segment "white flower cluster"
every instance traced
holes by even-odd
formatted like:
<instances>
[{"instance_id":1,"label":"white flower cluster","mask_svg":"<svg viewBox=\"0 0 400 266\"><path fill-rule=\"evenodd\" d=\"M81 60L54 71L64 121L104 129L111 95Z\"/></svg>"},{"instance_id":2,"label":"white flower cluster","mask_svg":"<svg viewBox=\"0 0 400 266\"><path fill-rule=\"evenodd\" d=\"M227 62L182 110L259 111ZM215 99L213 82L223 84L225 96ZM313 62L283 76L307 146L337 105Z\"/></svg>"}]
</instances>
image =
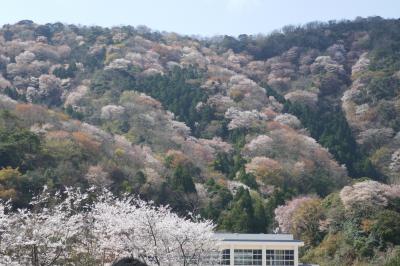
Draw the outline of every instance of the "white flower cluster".
<instances>
[{"instance_id":1,"label":"white flower cluster","mask_svg":"<svg viewBox=\"0 0 400 266\"><path fill-rule=\"evenodd\" d=\"M257 156L265 154L269 151L271 150L273 142L272 138L266 135L258 135L256 138L252 139L249 143L245 145L244 150L244 154L248 156Z\"/></svg>"},{"instance_id":2,"label":"white flower cluster","mask_svg":"<svg viewBox=\"0 0 400 266\"><path fill-rule=\"evenodd\" d=\"M284 205L278 206L275 210L275 220L278 222L279 230L284 233L290 233L292 232L293 220L294 213L304 204L314 199L313 197L307 196L303 196L301 197L295 198Z\"/></svg>"},{"instance_id":3,"label":"white flower cluster","mask_svg":"<svg viewBox=\"0 0 400 266\"><path fill-rule=\"evenodd\" d=\"M117 198L107 191L97 194L96 201L89 200L89 194L69 189L64 192L51 195L45 191L31 202L31 208L13 212L8 204L0 203L0 265L69 265L84 264L88 258L96 264L107 264L125 256L133 256L145 262L149 265L189 265L188 263L199 265L218 244L213 237L214 225L209 221L199 221L197 217L182 218L171 212L171 208L163 206L157 207L150 203L131 197Z\"/></svg>"},{"instance_id":4,"label":"white flower cluster","mask_svg":"<svg viewBox=\"0 0 400 266\"><path fill-rule=\"evenodd\" d=\"M11 83L0 74L0 90L8 88L12 86Z\"/></svg>"},{"instance_id":5,"label":"white flower cluster","mask_svg":"<svg viewBox=\"0 0 400 266\"><path fill-rule=\"evenodd\" d=\"M391 158L391 162L389 166L389 169L393 172L399 173L400 171L400 149L399 149L393 153Z\"/></svg>"},{"instance_id":6,"label":"white flower cluster","mask_svg":"<svg viewBox=\"0 0 400 266\"><path fill-rule=\"evenodd\" d=\"M255 126L262 121L264 121L268 120L268 116L255 110L249 111L241 111L237 108L231 107L226 111L225 116L226 118L231 119L230 123L228 125L228 129L231 130L238 128L247 128L247 129L252 127Z\"/></svg>"},{"instance_id":7,"label":"white flower cluster","mask_svg":"<svg viewBox=\"0 0 400 266\"><path fill-rule=\"evenodd\" d=\"M293 103L297 103L304 104L310 106L316 106L316 105L318 101L318 95L315 93L307 91L301 90L295 90L293 91L288 93L284 96L286 100L288 100L292 102Z\"/></svg>"},{"instance_id":8,"label":"white flower cluster","mask_svg":"<svg viewBox=\"0 0 400 266\"><path fill-rule=\"evenodd\" d=\"M123 106L111 105L106 105L101 108L101 118L107 120L109 120L120 119L123 115L125 111L125 109Z\"/></svg>"},{"instance_id":9,"label":"white flower cluster","mask_svg":"<svg viewBox=\"0 0 400 266\"><path fill-rule=\"evenodd\" d=\"M351 186L346 186L342 189L340 193L340 197L346 209L363 208L383 207L387 206L389 201L392 199L400 197L400 185L388 185L380 183L376 181L363 181L355 184Z\"/></svg>"},{"instance_id":10,"label":"white flower cluster","mask_svg":"<svg viewBox=\"0 0 400 266\"><path fill-rule=\"evenodd\" d=\"M278 122L282 124L290 127L294 129L298 129L301 128L301 123L299 119L296 116L286 113L282 114L280 114L274 118L274 121Z\"/></svg>"},{"instance_id":11,"label":"white flower cluster","mask_svg":"<svg viewBox=\"0 0 400 266\"><path fill-rule=\"evenodd\" d=\"M333 60L330 56L320 56L316 58L314 62L311 66L311 70L312 74L318 74L322 72L329 73L342 74L346 73L342 65L340 65L337 61Z\"/></svg>"},{"instance_id":12,"label":"white flower cluster","mask_svg":"<svg viewBox=\"0 0 400 266\"><path fill-rule=\"evenodd\" d=\"M359 60L353 65L352 70L352 76L354 76L363 72L367 70L368 70L369 64L370 66L370 61L368 57L368 53L363 53L359 58Z\"/></svg>"}]
</instances>

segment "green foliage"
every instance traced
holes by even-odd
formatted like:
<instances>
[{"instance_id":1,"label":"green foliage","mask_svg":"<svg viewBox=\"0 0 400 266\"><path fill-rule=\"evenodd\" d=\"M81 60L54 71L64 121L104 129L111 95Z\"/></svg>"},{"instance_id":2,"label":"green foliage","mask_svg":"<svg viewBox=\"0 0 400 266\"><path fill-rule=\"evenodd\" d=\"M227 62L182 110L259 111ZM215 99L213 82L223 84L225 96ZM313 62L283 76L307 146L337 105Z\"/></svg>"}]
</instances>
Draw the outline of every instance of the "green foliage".
<instances>
[{"instance_id":1,"label":"green foliage","mask_svg":"<svg viewBox=\"0 0 400 266\"><path fill-rule=\"evenodd\" d=\"M344 236L340 233L336 234L328 234L320 244L315 248L307 250L304 255L301 259L301 261L306 261L309 263L315 263L321 265L352 265L353 262L356 256L354 252L354 248L344 241Z\"/></svg>"},{"instance_id":2,"label":"green foliage","mask_svg":"<svg viewBox=\"0 0 400 266\"><path fill-rule=\"evenodd\" d=\"M281 31L275 31L266 36L258 36L240 35L239 38L233 38L229 36L225 36L219 43L223 50L231 49L236 52L240 52L245 51L252 55L256 60L264 60L279 55L293 47L306 47L319 50L324 50L338 41L336 40L344 40L348 38L349 31L353 32L360 31L366 31L370 33L370 39L363 44L361 48L368 49L366 48L375 49L376 57L385 58L384 62L393 54L399 51L399 30L398 21L394 19L385 20L380 17L368 17L370 18L359 19L352 21L347 20L323 22L311 22L302 26L295 26L291 25L283 27ZM384 65L384 63L379 63L376 67Z\"/></svg>"},{"instance_id":3,"label":"green foliage","mask_svg":"<svg viewBox=\"0 0 400 266\"><path fill-rule=\"evenodd\" d=\"M312 199L305 203L296 210L294 214L293 221L293 232L294 236L298 238L303 240L306 246L315 246L320 243L323 238L323 233L319 229L320 222L324 217L321 205L320 199Z\"/></svg>"},{"instance_id":4,"label":"green foliage","mask_svg":"<svg viewBox=\"0 0 400 266\"><path fill-rule=\"evenodd\" d=\"M331 221L328 229L329 233L335 234L343 229L343 220L344 222L346 218L345 215L345 210L342 202L340 198L339 193L336 192L329 195L323 199L321 205L324 210L324 214L327 220L328 219Z\"/></svg>"},{"instance_id":5,"label":"green foliage","mask_svg":"<svg viewBox=\"0 0 400 266\"><path fill-rule=\"evenodd\" d=\"M138 184L141 185L145 184L147 180L145 175L142 171L138 171L135 175L134 177L134 181Z\"/></svg>"},{"instance_id":6,"label":"green foliage","mask_svg":"<svg viewBox=\"0 0 400 266\"><path fill-rule=\"evenodd\" d=\"M400 198L395 198L390 201L388 205L388 209L395 211L399 213L400 213Z\"/></svg>"},{"instance_id":7,"label":"green foliage","mask_svg":"<svg viewBox=\"0 0 400 266\"><path fill-rule=\"evenodd\" d=\"M400 37L400 28L398 24L398 20L390 20L386 21L381 21L373 26L370 33L372 50L371 54L372 60L370 67L370 69L374 71L376 70L383 71L388 73L392 73L396 71L400 70Z\"/></svg>"},{"instance_id":8,"label":"green foliage","mask_svg":"<svg viewBox=\"0 0 400 266\"><path fill-rule=\"evenodd\" d=\"M69 65L67 68L61 67L56 68L53 70L53 74L59 78L61 79L72 78L75 76L75 72L78 70L75 62L74 62L70 64Z\"/></svg>"},{"instance_id":9,"label":"green foliage","mask_svg":"<svg viewBox=\"0 0 400 266\"><path fill-rule=\"evenodd\" d=\"M119 165L114 163L108 166L109 167L108 171L109 171L110 178L113 182L111 186L113 192L117 194L128 193L133 193L136 187L132 177L133 174L129 171L120 167L117 166Z\"/></svg>"},{"instance_id":10,"label":"green foliage","mask_svg":"<svg viewBox=\"0 0 400 266\"><path fill-rule=\"evenodd\" d=\"M310 132L312 137L314 138L331 152L339 163L345 164L351 177L356 178L367 176L380 180L382 175L372 166L370 161L358 146L353 136L352 132L342 111L338 108L328 109L329 104L320 103L317 110L314 110L302 104L286 102L285 105L284 111L295 115L300 119L302 123Z\"/></svg>"},{"instance_id":11,"label":"green foliage","mask_svg":"<svg viewBox=\"0 0 400 266\"><path fill-rule=\"evenodd\" d=\"M24 207L28 204L30 200L32 195L42 189L43 183L40 183L40 188L37 185L28 174L22 174L18 168L14 169L10 167L6 168L0 169L0 199L8 201L7 200L11 199L12 203L15 208Z\"/></svg>"},{"instance_id":12,"label":"green foliage","mask_svg":"<svg viewBox=\"0 0 400 266\"><path fill-rule=\"evenodd\" d=\"M227 176L231 180L235 178L236 174L240 169L244 169L244 164L245 166L246 161L241 155L239 150L237 150L233 153L218 153L213 163L213 166L215 170L219 171ZM245 179L247 178L246 176Z\"/></svg>"},{"instance_id":13,"label":"green foliage","mask_svg":"<svg viewBox=\"0 0 400 266\"><path fill-rule=\"evenodd\" d=\"M50 189L60 189L65 186L87 186L86 182L83 178L87 169L87 164L94 164L98 158L89 150L70 139L43 139L25 127L16 115L8 111L0 111L0 168L11 169L18 169L20 175L16 175L1 186L14 190L13 206L18 207L25 207L29 202L33 195L43 189L43 185L47 185Z\"/></svg>"},{"instance_id":14,"label":"green foliage","mask_svg":"<svg viewBox=\"0 0 400 266\"><path fill-rule=\"evenodd\" d=\"M396 266L400 265L400 252L398 248L396 251L395 249L395 255L393 257L389 258L387 262L383 265L386 266Z\"/></svg>"},{"instance_id":15,"label":"green foliage","mask_svg":"<svg viewBox=\"0 0 400 266\"><path fill-rule=\"evenodd\" d=\"M242 188L239 188L235 196L228 213L221 217L219 222L220 228L218 229L234 232L239 232L246 233L253 232L254 211L251 198L249 191Z\"/></svg>"},{"instance_id":16,"label":"green foliage","mask_svg":"<svg viewBox=\"0 0 400 266\"><path fill-rule=\"evenodd\" d=\"M233 156L227 153L218 153L213 163L213 166L215 170L220 171L220 172L225 174L229 179L233 179L235 174L235 172L233 168L234 164Z\"/></svg>"},{"instance_id":17,"label":"green foliage","mask_svg":"<svg viewBox=\"0 0 400 266\"><path fill-rule=\"evenodd\" d=\"M35 155L40 151L41 147L41 142L39 137L33 133L28 130L19 128L8 128L0 127L0 167L5 167L9 166L14 168L19 167L23 171L25 171L32 168L35 159Z\"/></svg>"},{"instance_id":18,"label":"green foliage","mask_svg":"<svg viewBox=\"0 0 400 266\"><path fill-rule=\"evenodd\" d=\"M236 149L240 149L241 148L245 145L246 141L245 139L246 135L250 133L249 130L248 130L244 128L239 128L231 130L230 130L227 135L228 136L222 136L224 137L234 144Z\"/></svg>"},{"instance_id":19,"label":"green foliage","mask_svg":"<svg viewBox=\"0 0 400 266\"><path fill-rule=\"evenodd\" d=\"M15 199L17 196L18 185L19 185L21 178L21 173L17 170L19 169L14 169L10 167L8 167L0 170L0 199L5 200L11 199Z\"/></svg>"},{"instance_id":20,"label":"green foliage","mask_svg":"<svg viewBox=\"0 0 400 266\"><path fill-rule=\"evenodd\" d=\"M267 90L266 91L266 92L268 96L272 96L279 102L283 104L285 104L286 100L285 98L270 86L267 83L263 82L259 85Z\"/></svg>"},{"instance_id":21,"label":"green foliage","mask_svg":"<svg viewBox=\"0 0 400 266\"><path fill-rule=\"evenodd\" d=\"M21 128L20 127L20 122L21 122L16 115L12 112L8 110L1 110L0 113L0 128L5 129Z\"/></svg>"},{"instance_id":22,"label":"green foliage","mask_svg":"<svg viewBox=\"0 0 400 266\"><path fill-rule=\"evenodd\" d=\"M388 242L396 245L400 245L400 213L394 211L388 210L384 210L376 214L377 218L376 222L373 227L372 231L376 234L377 237L381 238L384 242Z\"/></svg>"},{"instance_id":23,"label":"green foliage","mask_svg":"<svg viewBox=\"0 0 400 266\"><path fill-rule=\"evenodd\" d=\"M53 33L53 32L52 28L48 25L39 25L35 30L35 35L36 37L41 36L43 36L49 39L52 37Z\"/></svg>"},{"instance_id":24,"label":"green foliage","mask_svg":"<svg viewBox=\"0 0 400 266\"><path fill-rule=\"evenodd\" d=\"M381 123L382 124L392 128L395 132L400 131L400 118L397 112L397 110L396 105L391 103L388 101L381 100L377 107L378 109L378 117Z\"/></svg>"},{"instance_id":25,"label":"green foliage","mask_svg":"<svg viewBox=\"0 0 400 266\"><path fill-rule=\"evenodd\" d=\"M197 104L201 101L205 102L208 97L199 85L203 74L197 69L192 67L183 69L179 68L175 68L163 75L155 75L147 77L136 77L137 69L129 69L128 71L106 70L99 70L94 73L91 85L91 90L98 95L102 95L111 90L110 95L116 100L123 91L129 90L133 90L145 93L160 101L164 107L174 113L177 119L183 122L191 128L193 135L199 136L209 122L215 118L213 109L208 106L200 109L196 109Z\"/></svg>"},{"instance_id":26,"label":"green foliage","mask_svg":"<svg viewBox=\"0 0 400 266\"><path fill-rule=\"evenodd\" d=\"M252 197L254 214L253 217L253 227L252 229L254 233L266 233L270 224L270 220L268 218L265 207L264 200L263 198L256 194L255 193Z\"/></svg>"},{"instance_id":27,"label":"green foliage","mask_svg":"<svg viewBox=\"0 0 400 266\"><path fill-rule=\"evenodd\" d=\"M25 95L21 94L19 94L16 88L12 88L6 87L8 88L3 89L2 93L3 93L9 97L15 100L23 102L26 102L26 98Z\"/></svg>"},{"instance_id":28,"label":"green foliage","mask_svg":"<svg viewBox=\"0 0 400 266\"><path fill-rule=\"evenodd\" d=\"M345 210L338 193L333 193L322 200L323 216L325 221L329 221L328 226L324 231L327 233L322 242L315 247L307 249L303 259L310 262L319 263L323 265L335 261L342 264L349 265L353 265L356 261L360 262L371 263L365 265L383 265L383 261L396 262L396 255L387 260L383 260L382 256L383 252L389 252L393 246L397 247L400 243L400 213L393 210L391 204L386 208L377 208L369 212L352 212ZM318 229L314 229L316 237L320 233ZM318 217L318 215L310 214L309 217L314 217ZM311 208L307 208L307 213L310 213Z\"/></svg>"},{"instance_id":29,"label":"green foliage","mask_svg":"<svg viewBox=\"0 0 400 266\"><path fill-rule=\"evenodd\" d=\"M98 95L103 95L107 91L111 91L113 97L117 100L122 91L126 90L130 90L134 88L136 84L134 76L130 75L130 73L124 71L106 70L97 70L94 74L92 79L91 86L91 90Z\"/></svg>"},{"instance_id":30,"label":"green foliage","mask_svg":"<svg viewBox=\"0 0 400 266\"><path fill-rule=\"evenodd\" d=\"M238 180L245 184L251 188L256 189L258 188L258 184L257 183L254 175L250 173L246 173L245 169L243 168L239 170L238 176Z\"/></svg>"},{"instance_id":31,"label":"green foliage","mask_svg":"<svg viewBox=\"0 0 400 266\"><path fill-rule=\"evenodd\" d=\"M283 180L288 184L284 184L284 186L293 186L293 190L297 190L297 193L314 193L318 195L323 197L334 191L340 186L333 180L329 176L324 170L325 169L321 168L311 176L307 176L308 182L301 181L293 177L290 177Z\"/></svg>"},{"instance_id":32,"label":"green foliage","mask_svg":"<svg viewBox=\"0 0 400 266\"><path fill-rule=\"evenodd\" d=\"M284 186L276 189L269 195L265 204L265 218L267 222L266 226L268 232L274 231L273 230L277 227L272 227L275 225L271 222L275 220L275 216L274 212L277 207L285 204L286 201L292 199L298 193L291 187Z\"/></svg>"},{"instance_id":33,"label":"green foliage","mask_svg":"<svg viewBox=\"0 0 400 266\"><path fill-rule=\"evenodd\" d=\"M178 165L174 171L171 179L170 182L173 189L179 191L186 193L195 193L196 191L194 183L192 178L193 172L193 168L189 167L185 165Z\"/></svg>"},{"instance_id":34,"label":"green foliage","mask_svg":"<svg viewBox=\"0 0 400 266\"><path fill-rule=\"evenodd\" d=\"M207 100L207 96L199 86L199 81L202 77L202 73L197 68L187 68L183 69L175 68L164 75L156 75L138 79L132 88L136 90L147 94L160 101L166 109L170 110L177 116L178 120L185 122L193 131L196 136L201 130L196 128L196 124L202 127L213 119L213 112L210 108L206 108L199 111L196 110L196 106L198 102Z\"/></svg>"},{"instance_id":35,"label":"green foliage","mask_svg":"<svg viewBox=\"0 0 400 266\"><path fill-rule=\"evenodd\" d=\"M105 58L106 50L107 49L103 48L97 53L93 54L89 52L90 47L88 44L84 44L76 47L71 51L70 60L76 62L82 62L87 70L94 71L103 68Z\"/></svg>"},{"instance_id":36,"label":"green foliage","mask_svg":"<svg viewBox=\"0 0 400 266\"><path fill-rule=\"evenodd\" d=\"M236 53L243 51L243 50L245 47L245 43L239 39L237 39L231 36L225 35L222 40L220 44L220 46L227 50L230 49L234 51ZM245 35L241 35L243 39L244 36Z\"/></svg>"},{"instance_id":37,"label":"green foliage","mask_svg":"<svg viewBox=\"0 0 400 266\"><path fill-rule=\"evenodd\" d=\"M230 204L229 210L225 211L219 218L218 224L218 230L225 230L231 232L253 233L257 233L266 232L269 223L265 211L265 207L261 200L256 198L252 197L247 189L240 187L236 193L233 200Z\"/></svg>"},{"instance_id":38,"label":"green foliage","mask_svg":"<svg viewBox=\"0 0 400 266\"><path fill-rule=\"evenodd\" d=\"M355 219L351 219L344 222L343 229L345 240L348 244L353 246L355 252L358 257L372 257L374 252L374 247L376 247L378 243L377 240L373 234L369 234L363 230L360 226L361 221Z\"/></svg>"},{"instance_id":39,"label":"green foliage","mask_svg":"<svg viewBox=\"0 0 400 266\"><path fill-rule=\"evenodd\" d=\"M84 116L81 112L75 111L71 105L68 105L65 110L66 113L71 117L75 119L82 120Z\"/></svg>"},{"instance_id":40,"label":"green foliage","mask_svg":"<svg viewBox=\"0 0 400 266\"><path fill-rule=\"evenodd\" d=\"M233 180L239 171L238 179L250 187L257 188L258 186L255 180L255 176L251 174L246 174L244 168L247 161L242 157L241 152L241 148L246 144L245 137L248 131L240 129L235 129L228 133L228 139L235 144L233 153L218 153L212 165L213 165L214 169L226 175L227 178Z\"/></svg>"},{"instance_id":41,"label":"green foliage","mask_svg":"<svg viewBox=\"0 0 400 266\"><path fill-rule=\"evenodd\" d=\"M399 93L400 81L397 79L393 77L385 77L387 76L380 78L374 78L369 82L367 87L368 97L369 97L371 102L374 103L380 100L385 99L392 99L398 95Z\"/></svg>"},{"instance_id":42,"label":"green foliage","mask_svg":"<svg viewBox=\"0 0 400 266\"><path fill-rule=\"evenodd\" d=\"M201 211L202 216L211 219L216 222L217 222L220 215L226 208L231 201L232 201L233 197L230 191L225 187L217 184L213 178L210 178L205 184L205 185L210 196L210 200L207 204Z\"/></svg>"}]
</instances>

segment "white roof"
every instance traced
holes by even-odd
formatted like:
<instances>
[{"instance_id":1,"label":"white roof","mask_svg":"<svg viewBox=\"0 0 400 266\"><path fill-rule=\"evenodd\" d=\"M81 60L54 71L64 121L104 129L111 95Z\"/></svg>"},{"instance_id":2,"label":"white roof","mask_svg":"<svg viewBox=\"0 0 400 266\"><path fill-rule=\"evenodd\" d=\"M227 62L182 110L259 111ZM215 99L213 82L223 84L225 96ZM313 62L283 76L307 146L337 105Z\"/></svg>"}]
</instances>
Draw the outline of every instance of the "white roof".
<instances>
[{"instance_id":1,"label":"white roof","mask_svg":"<svg viewBox=\"0 0 400 266\"><path fill-rule=\"evenodd\" d=\"M248 242L252 241L253 242L301 242L303 241L295 240L293 239L293 235L289 234L251 234L231 233L216 233L214 234L216 238L222 241Z\"/></svg>"}]
</instances>

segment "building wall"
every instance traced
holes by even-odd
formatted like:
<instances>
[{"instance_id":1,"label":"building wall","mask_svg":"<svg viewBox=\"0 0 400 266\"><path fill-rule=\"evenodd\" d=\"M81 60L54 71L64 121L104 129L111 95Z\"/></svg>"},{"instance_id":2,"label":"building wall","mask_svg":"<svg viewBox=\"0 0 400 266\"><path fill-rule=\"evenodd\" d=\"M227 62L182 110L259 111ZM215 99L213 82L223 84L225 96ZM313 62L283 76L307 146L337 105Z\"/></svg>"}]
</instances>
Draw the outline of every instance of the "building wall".
<instances>
[{"instance_id":1,"label":"building wall","mask_svg":"<svg viewBox=\"0 0 400 266\"><path fill-rule=\"evenodd\" d=\"M266 250L294 250L294 266L299 266L298 257L298 248L301 244L294 242L289 242L291 243L285 242L229 242L225 241L220 245L220 250L230 249L230 266L234 266L234 249L262 249L262 266L266 266Z\"/></svg>"}]
</instances>

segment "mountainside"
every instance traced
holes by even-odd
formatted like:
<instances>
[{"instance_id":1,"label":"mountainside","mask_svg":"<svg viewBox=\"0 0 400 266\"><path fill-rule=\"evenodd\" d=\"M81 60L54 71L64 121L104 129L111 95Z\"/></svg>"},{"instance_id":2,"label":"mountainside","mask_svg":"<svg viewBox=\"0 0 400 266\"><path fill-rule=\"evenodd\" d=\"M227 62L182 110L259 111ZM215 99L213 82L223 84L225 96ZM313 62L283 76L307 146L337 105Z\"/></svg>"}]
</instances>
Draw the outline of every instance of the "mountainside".
<instances>
[{"instance_id":1,"label":"mountainside","mask_svg":"<svg viewBox=\"0 0 400 266\"><path fill-rule=\"evenodd\" d=\"M366 263L373 260L382 265L385 254L397 254L395 246L399 244L400 168L400 20L385 20L378 17L351 21L308 24L302 27L289 26L265 36L221 36L204 39L153 31L145 27L81 27L59 23L40 25L27 20L0 28L0 168L0 198L12 198L16 207L26 206L31 196L39 192L44 185L55 190L70 186L88 187L92 185L109 188L117 194L133 193L159 204L170 204L173 210L183 215L189 211L214 220L220 230L240 232L271 232L278 226L281 231L291 232L306 241L305 257L309 262L349 264ZM395 239L377 236L378 229L393 227ZM360 193L359 199L348 199L346 193L358 196L351 189L367 193L368 197ZM382 200L371 207L363 201L370 202L381 196ZM356 212L357 204L369 211ZM351 186L360 177L364 182ZM301 211L294 215L293 208Z\"/></svg>"}]
</instances>

